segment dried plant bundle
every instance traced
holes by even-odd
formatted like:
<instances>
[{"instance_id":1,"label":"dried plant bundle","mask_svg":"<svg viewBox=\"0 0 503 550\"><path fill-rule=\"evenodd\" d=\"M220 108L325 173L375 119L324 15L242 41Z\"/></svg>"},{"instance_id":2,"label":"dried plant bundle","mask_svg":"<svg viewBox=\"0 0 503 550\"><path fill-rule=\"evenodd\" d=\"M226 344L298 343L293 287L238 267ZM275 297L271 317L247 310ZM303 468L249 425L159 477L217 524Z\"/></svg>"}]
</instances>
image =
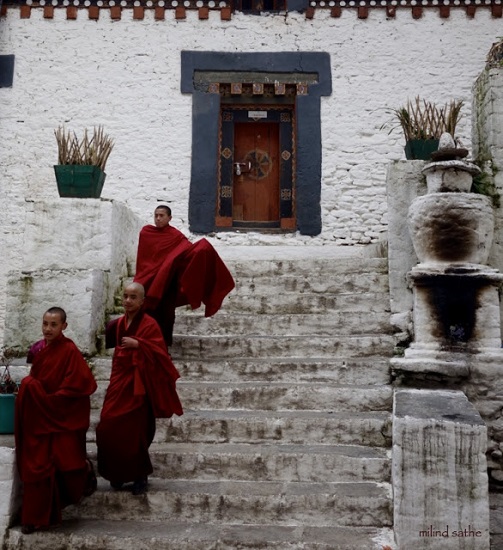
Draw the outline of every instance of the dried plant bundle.
<instances>
[{"instance_id":1,"label":"dried plant bundle","mask_svg":"<svg viewBox=\"0 0 503 550\"><path fill-rule=\"evenodd\" d=\"M58 146L58 164L63 165L90 165L99 166L104 172L106 163L113 148L114 142L104 131L102 125L94 128L91 138L85 128L84 135L80 143L75 132L66 131L64 127L59 127L55 130L55 134Z\"/></svg>"},{"instance_id":2,"label":"dried plant bundle","mask_svg":"<svg viewBox=\"0 0 503 550\"><path fill-rule=\"evenodd\" d=\"M12 379L9 371L9 367L11 363L14 356L13 350L8 348L4 346L5 347L0 348L0 370L3 366L3 371L0 375L0 394L10 394L17 393L18 389L17 383Z\"/></svg>"},{"instance_id":3,"label":"dried plant bundle","mask_svg":"<svg viewBox=\"0 0 503 550\"><path fill-rule=\"evenodd\" d=\"M442 107L438 107L433 103L422 100L417 96L414 102L409 100L405 107L391 110L396 117L404 133L406 141L417 139L427 140L430 139L439 139L443 133L448 132L454 137L457 124L461 117L460 111L463 105L463 100L453 100Z\"/></svg>"}]
</instances>

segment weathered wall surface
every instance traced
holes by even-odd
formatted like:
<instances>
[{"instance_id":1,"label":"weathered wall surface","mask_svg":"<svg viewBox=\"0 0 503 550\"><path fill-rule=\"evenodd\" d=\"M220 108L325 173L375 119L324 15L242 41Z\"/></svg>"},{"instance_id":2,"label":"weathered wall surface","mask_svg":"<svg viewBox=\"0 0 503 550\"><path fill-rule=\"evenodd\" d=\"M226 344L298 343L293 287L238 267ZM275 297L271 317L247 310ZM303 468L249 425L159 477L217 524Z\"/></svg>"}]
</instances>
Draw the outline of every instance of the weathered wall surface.
<instances>
[{"instance_id":1,"label":"weathered wall surface","mask_svg":"<svg viewBox=\"0 0 503 550\"><path fill-rule=\"evenodd\" d=\"M23 219L24 227L17 268L6 272L7 284L5 303L5 327L4 338L7 346L15 346L21 351L41 337L41 317L48 307L55 305L64 307L68 315L68 330L66 334L73 339L82 351L93 354L96 350L96 335L102 328L106 311L111 309L113 296L122 279L132 274L136 256L137 236L142 222L120 203L109 200L71 199L32 201L26 203L26 214Z\"/></svg>"},{"instance_id":2,"label":"weathered wall surface","mask_svg":"<svg viewBox=\"0 0 503 550\"><path fill-rule=\"evenodd\" d=\"M487 467L485 456L486 440L486 428L482 419L463 393L459 391L427 390L396 390L394 399L393 448L394 527L397 544L400 549L437 550L457 549L487 550L489 546L489 513Z\"/></svg>"},{"instance_id":3,"label":"weathered wall surface","mask_svg":"<svg viewBox=\"0 0 503 550\"><path fill-rule=\"evenodd\" d=\"M352 11L333 19L327 11L317 11L314 20L306 20L303 14L274 15L257 17L235 14L230 21L221 21L217 12L210 12L209 21L197 20L197 14L189 11L185 20L155 21L150 10L142 21L132 19L132 10L124 10L121 20L113 23L105 9L98 21L90 21L83 11L75 22L66 19L65 10L56 9L54 19L44 19L42 10L34 9L30 19L20 19L16 9L10 9L0 23L0 52L16 54L14 86L0 90L2 113L0 131L4 141L0 158L4 171L2 186L6 198L51 198L57 195L52 168L57 156L53 130L62 123L75 130L101 123L117 142L109 161L104 196L126 201L145 218L150 215L152 204L157 198L172 201L177 226L186 227L191 148L191 96L180 93L180 54L181 50L264 51L328 51L332 60L333 96L322 99L321 109L323 140L323 231L315 242L341 244L366 243L378 238L387 227L385 183L386 163L403 158L403 138L398 130L390 135L379 127L390 119L386 107L398 107L417 94L440 103L457 97L466 101L459 137L467 144L470 140L470 101L472 84L482 69L488 49L501 33L501 21L492 17L489 10L478 10L471 20L463 10L452 10L449 19L441 19L436 11L426 9L421 19L413 20L409 10L398 11L396 19L387 21L382 11L371 11L367 20L359 20ZM263 239L258 235L228 234L219 237L237 243ZM274 237L272 241L285 240L289 237Z\"/></svg>"},{"instance_id":4,"label":"weathered wall surface","mask_svg":"<svg viewBox=\"0 0 503 550\"><path fill-rule=\"evenodd\" d=\"M491 175L496 191L501 196L503 192L503 72L501 68L489 68L481 72L474 85L472 98L473 106L472 128L473 140L473 152L480 160L485 162L485 170ZM503 202L499 208L494 208L495 218L494 236L489 263L503 272ZM500 301L500 315L503 314L503 302Z\"/></svg>"},{"instance_id":5,"label":"weathered wall surface","mask_svg":"<svg viewBox=\"0 0 503 550\"><path fill-rule=\"evenodd\" d=\"M109 160L103 197L123 202L144 222L150 221L155 201L168 200L174 211L173 224L188 234L188 204L191 152L192 96L180 93L180 51L322 51L331 54L333 94L321 100L322 138L322 231L319 236L267 235L251 232L220 233L210 238L221 245L274 244L354 245L375 242L385 238L387 229L386 169L390 161L403 159L403 139L399 130L390 134L380 126L391 120L386 108L396 108L418 95L441 104L455 98L466 100L458 135L465 144L471 143L471 87L484 66L489 47L501 34L501 20L492 17L490 10L478 9L472 19L462 10L452 9L449 19L440 18L437 10L424 10L422 19L414 20L409 10L397 10L396 18L387 20L383 10L371 10L368 19L359 20L353 10L344 12L340 18L331 18L329 11L318 10L311 21L302 14L252 16L236 13L230 21L222 21L218 12L210 12L208 20L199 20L196 12L188 11L186 20L176 20L166 11L166 21L155 21L153 12L147 9L144 20L133 20L132 10L123 9L121 21L112 21L107 10L102 10L99 21L89 20L85 10L79 12L77 20L67 20L65 9L54 9L54 19L44 19L42 9L33 9L29 19L20 19L18 10L11 7L0 21L0 54L16 54L13 88L0 88L0 165L2 169L0 184L0 328L4 322L6 273L21 270L28 253L36 264L45 262L42 251L28 242L24 230L30 218L30 201L59 200L52 166L58 158L53 130L63 124L78 132L101 123L117 142ZM77 225L48 225L44 231L73 233Z\"/></svg>"}]
</instances>

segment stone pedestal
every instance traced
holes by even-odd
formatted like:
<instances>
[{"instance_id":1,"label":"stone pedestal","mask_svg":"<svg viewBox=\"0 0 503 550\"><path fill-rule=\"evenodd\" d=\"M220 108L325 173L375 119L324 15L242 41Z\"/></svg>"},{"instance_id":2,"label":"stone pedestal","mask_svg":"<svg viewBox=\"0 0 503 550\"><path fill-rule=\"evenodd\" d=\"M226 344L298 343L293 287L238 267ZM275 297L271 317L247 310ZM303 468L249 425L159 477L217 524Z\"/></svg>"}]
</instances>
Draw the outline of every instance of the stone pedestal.
<instances>
[{"instance_id":1,"label":"stone pedestal","mask_svg":"<svg viewBox=\"0 0 503 550\"><path fill-rule=\"evenodd\" d=\"M458 382L469 375L469 366L475 355L501 347L501 328L499 316L499 290L503 277L498 271L486 265L494 233L494 219L492 203L488 197L469 193L473 175L481 171L475 164L457 159L429 163L421 170L426 176L428 193L413 200L408 211L409 228L412 242L419 262L406 276L413 291L413 342L405 351L404 357L392 359L392 367L396 375L407 379L409 385L419 381L430 380ZM457 154L450 134L445 134L440 140L445 149L437 151L439 155Z\"/></svg>"},{"instance_id":2,"label":"stone pedestal","mask_svg":"<svg viewBox=\"0 0 503 550\"><path fill-rule=\"evenodd\" d=\"M480 264L438 264L419 264L410 271L409 278L413 286L414 298L413 318L414 322L414 341L405 351L404 357L391 359L392 368L396 376L408 377L416 381L435 379L435 374L441 380L451 379L457 382L469 376L471 365L479 360L479 356L487 353L500 355L503 365L503 352L501 348L499 308L499 287L503 280L503 275L496 270Z\"/></svg>"},{"instance_id":3,"label":"stone pedestal","mask_svg":"<svg viewBox=\"0 0 503 550\"><path fill-rule=\"evenodd\" d=\"M494 224L494 217L492 203L488 197L471 193L442 192L429 194L416 198L410 206L408 215L409 227L415 251L421 263L463 263L486 264L493 238Z\"/></svg>"},{"instance_id":4,"label":"stone pedestal","mask_svg":"<svg viewBox=\"0 0 503 550\"><path fill-rule=\"evenodd\" d=\"M392 467L394 498L394 530L398 548L420 550L488 550L490 543L488 486L486 468L486 427L481 417L461 391L397 390L395 394L393 428L393 463Z\"/></svg>"}]
</instances>

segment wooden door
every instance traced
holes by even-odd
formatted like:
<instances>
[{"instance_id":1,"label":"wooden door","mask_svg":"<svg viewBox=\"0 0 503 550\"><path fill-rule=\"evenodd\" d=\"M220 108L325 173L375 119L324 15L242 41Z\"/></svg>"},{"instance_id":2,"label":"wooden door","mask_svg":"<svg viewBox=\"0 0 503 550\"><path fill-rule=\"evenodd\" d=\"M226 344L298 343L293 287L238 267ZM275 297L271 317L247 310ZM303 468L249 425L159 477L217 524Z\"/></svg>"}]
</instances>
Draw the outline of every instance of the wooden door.
<instances>
[{"instance_id":1,"label":"wooden door","mask_svg":"<svg viewBox=\"0 0 503 550\"><path fill-rule=\"evenodd\" d=\"M279 145L279 124L275 122L235 122L234 127L234 147L232 209L232 215L233 221L242 222L269 223L273 222L279 224L280 218Z\"/></svg>"},{"instance_id":2,"label":"wooden door","mask_svg":"<svg viewBox=\"0 0 503 550\"><path fill-rule=\"evenodd\" d=\"M243 228L258 230L294 230L296 226L294 207L295 198L294 185L294 163L295 153L292 108L288 107L262 107L254 110L247 106L226 106L222 109L221 128L221 138L219 152L219 169L218 200L215 224L216 228Z\"/></svg>"}]
</instances>

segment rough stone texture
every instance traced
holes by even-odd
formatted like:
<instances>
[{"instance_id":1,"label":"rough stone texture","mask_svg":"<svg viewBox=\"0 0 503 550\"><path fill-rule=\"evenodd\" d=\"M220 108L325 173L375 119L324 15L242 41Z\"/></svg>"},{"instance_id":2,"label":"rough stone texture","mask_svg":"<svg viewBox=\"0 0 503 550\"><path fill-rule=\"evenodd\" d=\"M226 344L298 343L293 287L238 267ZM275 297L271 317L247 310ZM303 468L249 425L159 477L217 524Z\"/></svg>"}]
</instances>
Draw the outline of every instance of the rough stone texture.
<instances>
[{"instance_id":1,"label":"rough stone texture","mask_svg":"<svg viewBox=\"0 0 503 550\"><path fill-rule=\"evenodd\" d=\"M491 472L491 479L501 481L503 466L503 422L502 418L503 408L502 396L503 392L503 350L486 351L469 360L470 378L468 383L462 385L463 390L474 406L479 412L486 423L488 432L488 439L487 452L488 466Z\"/></svg>"},{"instance_id":2,"label":"rough stone texture","mask_svg":"<svg viewBox=\"0 0 503 550\"><path fill-rule=\"evenodd\" d=\"M436 262L462 262L478 264L485 264L488 257L493 238L494 218L492 203L488 197L471 193L438 192L432 193L416 198L412 203L408 211L409 229L416 254L421 263Z\"/></svg>"},{"instance_id":3,"label":"rough stone texture","mask_svg":"<svg viewBox=\"0 0 503 550\"><path fill-rule=\"evenodd\" d=\"M467 271L463 275L461 267L459 273L454 272L455 266L450 265L418 264L411 272L414 282L414 344L418 347L455 351L458 345L464 352L473 354L485 348L501 348L499 309L498 304L499 298L498 289L503 279L503 275L490 268L484 269L484 266L467 266Z\"/></svg>"},{"instance_id":4,"label":"rough stone texture","mask_svg":"<svg viewBox=\"0 0 503 550\"><path fill-rule=\"evenodd\" d=\"M125 276L133 272L136 252L138 233L141 223L124 204L118 201L106 200L64 198L60 200L29 201L24 228L21 271L26 272L41 269L98 269L110 272L111 276L117 279Z\"/></svg>"},{"instance_id":5,"label":"rough stone texture","mask_svg":"<svg viewBox=\"0 0 503 550\"><path fill-rule=\"evenodd\" d=\"M28 202L23 235L20 239L22 246L20 251L22 260L19 269L8 273L4 343L9 347L13 347L22 352L34 341L40 338L41 319L44 311L55 304L67 310L69 327L67 333L85 353L91 354L96 351L96 337L105 320L105 312L112 307L114 294L122 279L134 270L138 232L141 222L122 204L111 200L66 199L60 200Z\"/></svg>"},{"instance_id":6,"label":"rough stone texture","mask_svg":"<svg viewBox=\"0 0 503 550\"><path fill-rule=\"evenodd\" d=\"M17 477L17 470L15 464L15 452L13 448L0 445L0 540L2 539L5 531L10 525L19 507L20 502L19 487L19 483Z\"/></svg>"},{"instance_id":7,"label":"rough stone texture","mask_svg":"<svg viewBox=\"0 0 503 550\"><path fill-rule=\"evenodd\" d=\"M418 261L413 245L408 226L407 212L413 200L427 192L426 182L422 172L426 161L397 161L389 164L387 175L388 216L389 220L388 242L389 280L391 314L393 322L401 331L402 339L406 341L413 335L412 319L413 293L407 281L407 273L416 265Z\"/></svg>"},{"instance_id":8,"label":"rough stone texture","mask_svg":"<svg viewBox=\"0 0 503 550\"><path fill-rule=\"evenodd\" d=\"M428 164L423 171L427 179L427 183L428 193L447 192L451 191L458 192L469 192L471 188L473 175L480 172L479 168L471 163L461 160L449 160L445 161L433 162Z\"/></svg>"},{"instance_id":9,"label":"rough stone texture","mask_svg":"<svg viewBox=\"0 0 503 550\"><path fill-rule=\"evenodd\" d=\"M72 339L83 353L92 354L96 352L96 339L98 331L104 327L107 298L110 294L108 273L98 270L48 270L34 271L20 277L18 271L9 275L6 318L5 343L9 348L13 348L22 354L26 352L30 345L42 337L42 315L49 307L56 306L63 307L67 313L68 328L64 333Z\"/></svg>"},{"instance_id":10,"label":"rough stone texture","mask_svg":"<svg viewBox=\"0 0 503 550\"><path fill-rule=\"evenodd\" d=\"M472 100L472 125L473 157L485 162L485 168L492 177L496 190L501 196L503 191L503 71L500 67L483 70L473 85ZM503 272L503 207L495 209L495 220L494 237L488 263ZM503 302L500 302L500 315L503 315Z\"/></svg>"},{"instance_id":11,"label":"rough stone texture","mask_svg":"<svg viewBox=\"0 0 503 550\"><path fill-rule=\"evenodd\" d=\"M489 549L489 507L485 452L486 446L486 428L480 416L462 392L414 390L397 390L394 404L393 439L394 531L399 548L438 550L457 549Z\"/></svg>"}]
</instances>

